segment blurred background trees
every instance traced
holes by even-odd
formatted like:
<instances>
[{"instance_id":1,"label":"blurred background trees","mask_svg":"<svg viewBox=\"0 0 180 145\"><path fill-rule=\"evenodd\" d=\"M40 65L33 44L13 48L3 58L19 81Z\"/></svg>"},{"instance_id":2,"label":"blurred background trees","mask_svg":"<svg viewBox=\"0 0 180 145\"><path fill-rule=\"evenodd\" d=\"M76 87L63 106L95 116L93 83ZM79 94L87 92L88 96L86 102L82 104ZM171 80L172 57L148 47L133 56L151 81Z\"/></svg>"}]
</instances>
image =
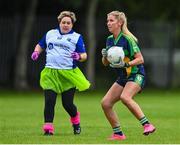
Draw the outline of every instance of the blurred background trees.
<instances>
[{"instance_id":1,"label":"blurred background trees","mask_svg":"<svg viewBox=\"0 0 180 145\"><path fill-rule=\"evenodd\" d=\"M52 1L44 0L1 0L0 3L0 70L0 87L11 87L19 89L34 88L39 88L39 75L44 66L45 60L45 53L43 53L38 61L34 63L30 58L30 56L35 46L44 34L50 29L57 27L58 25L56 17L57 17L60 11L66 10L75 11L77 18L77 22L74 27L75 31L82 33L86 44L88 55L88 61L80 66L92 84L92 88L100 88L108 86L115 78L111 69L103 67L101 63L101 50L105 45L106 38L109 34L106 28L106 14L113 10L124 11L128 18L128 27L139 39L141 49L145 58L145 65L147 72L148 81L147 85L151 87L176 87L180 86L180 71L179 67L180 63L179 57L180 53L180 42L178 41L180 38L180 9L177 7L180 5L180 1L176 0L172 1L168 0L149 0L145 1L141 0L137 0L133 1L129 0L124 1L114 0L91 0L87 1L79 0L50 0Z\"/></svg>"}]
</instances>

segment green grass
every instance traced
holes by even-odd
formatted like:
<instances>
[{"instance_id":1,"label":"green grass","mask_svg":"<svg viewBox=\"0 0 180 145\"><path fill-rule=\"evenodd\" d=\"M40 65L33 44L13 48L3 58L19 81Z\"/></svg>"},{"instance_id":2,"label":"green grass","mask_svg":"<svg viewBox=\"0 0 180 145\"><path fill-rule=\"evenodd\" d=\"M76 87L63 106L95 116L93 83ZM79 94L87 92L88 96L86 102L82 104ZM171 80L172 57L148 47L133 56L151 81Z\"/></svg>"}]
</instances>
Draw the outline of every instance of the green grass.
<instances>
[{"instance_id":1,"label":"green grass","mask_svg":"<svg viewBox=\"0 0 180 145\"><path fill-rule=\"evenodd\" d=\"M115 109L117 112L120 119L123 130L127 137L127 140L123 141L108 141L106 138L113 132L103 113L101 108L100 103L105 91L99 92L93 92L77 93L76 95L75 102L81 114L81 119L82 133L78 136L73 135L71 126L69 122L69 117L62 107L60 96L58 97L56 105L56 114L54 119L55 131L55 136L43 136L42 132L43 118L43 106L44 100L42 92L28 92L20 93L13 91L7 93L7 91L1 91L0 98L0 144L42 144L40 143L47 144L117 144L121 143L124 144L180 144L180 137L179 139L180 131L180 91L167 91L145 90L144 92L135 97L135 99L139 104L150 121L157 127L157 131L153 134L149 136L142 136L142 128L138 121L133 116L122 103L116 103Z\"/></svg>"}]
</instances>

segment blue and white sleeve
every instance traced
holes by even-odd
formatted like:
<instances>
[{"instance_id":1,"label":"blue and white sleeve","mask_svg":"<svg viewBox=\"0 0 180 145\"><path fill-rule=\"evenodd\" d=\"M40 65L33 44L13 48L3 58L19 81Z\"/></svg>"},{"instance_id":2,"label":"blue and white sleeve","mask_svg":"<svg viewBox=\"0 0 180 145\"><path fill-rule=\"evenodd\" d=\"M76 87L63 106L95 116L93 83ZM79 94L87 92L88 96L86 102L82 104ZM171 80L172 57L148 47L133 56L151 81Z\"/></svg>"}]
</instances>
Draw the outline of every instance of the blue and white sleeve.
<instances>
[{"instance_id":1,"label":"blue and white sleeve","mask_svg":"<svg viewBox=\"0 0 180 145\"><path fill-rule=\"evenodd\" d=\"M44 35L41 40L40 40L38 44L42 47L40 48L46 49L47 46L46 41L46 35Z\"/></svg>"},{"instance_id":2,"label":"blue and white sleeve","mask_svg":"<svg viewBox=\"0 0 180 145\"><path fill-rule=\"evenodd\" d=\"M86 51L85 45L84 42L82 35L81 34L77 42L76 46L76 50L75 51L79 53L85 53Z\"/></svg>"}]
</instances>

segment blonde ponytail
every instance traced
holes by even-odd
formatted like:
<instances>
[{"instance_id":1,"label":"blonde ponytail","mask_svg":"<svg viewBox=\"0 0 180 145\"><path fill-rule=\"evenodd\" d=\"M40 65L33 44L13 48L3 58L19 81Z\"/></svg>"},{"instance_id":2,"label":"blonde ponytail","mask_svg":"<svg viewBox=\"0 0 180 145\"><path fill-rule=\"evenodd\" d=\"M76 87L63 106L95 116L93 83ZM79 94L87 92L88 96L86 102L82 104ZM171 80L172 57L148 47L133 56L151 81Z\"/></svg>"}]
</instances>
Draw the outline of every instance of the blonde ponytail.
<instances>
[{"instance_id":1,"label":"blonde ponytail","mask_svg":"<svg viewBox=\"0 0 180 145\"><path fill-rule=\"evenodd\" d=\"M124 13L122 12L117 11L113 11L111 12L107 15L112 15L116 17L116 19L123 21L123 23L122 28L121 28L123 33L126 35L130 36L131 37L137 42L138 42L138 40L129 30L127 26L127 19Z\"/></svg>"}]
</instances>

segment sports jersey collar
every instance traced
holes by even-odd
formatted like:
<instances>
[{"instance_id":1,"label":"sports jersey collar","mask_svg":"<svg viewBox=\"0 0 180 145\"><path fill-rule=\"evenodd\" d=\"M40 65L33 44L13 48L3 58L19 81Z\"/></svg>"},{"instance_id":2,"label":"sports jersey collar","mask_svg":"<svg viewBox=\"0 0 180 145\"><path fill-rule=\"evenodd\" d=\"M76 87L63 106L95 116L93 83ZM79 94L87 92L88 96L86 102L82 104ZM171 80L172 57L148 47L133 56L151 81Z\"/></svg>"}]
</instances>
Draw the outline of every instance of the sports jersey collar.
<instances>
[{"instance_id":1,"label":"sports jersey collar","mask_svg":"<svg viewBox=\"0 0 180 145\"><path fill-rule=\"evenodd\" d=\"M122 35L122 31L121 31L116 39L113 37L114 39L114 44L116 45Z\"/></svg>"},{"instance_id":2,"label":"sports jersey collar","mask_svg":"<svg viewBox=\"0 0 180 145\"><path fill-rule=\"evenodd\" d=\"M57 28L59 32L61 35L72 34L74 32L71 28L71 31L67 33L62 33L59 27Z\"/></svg>"}]
</instances>

